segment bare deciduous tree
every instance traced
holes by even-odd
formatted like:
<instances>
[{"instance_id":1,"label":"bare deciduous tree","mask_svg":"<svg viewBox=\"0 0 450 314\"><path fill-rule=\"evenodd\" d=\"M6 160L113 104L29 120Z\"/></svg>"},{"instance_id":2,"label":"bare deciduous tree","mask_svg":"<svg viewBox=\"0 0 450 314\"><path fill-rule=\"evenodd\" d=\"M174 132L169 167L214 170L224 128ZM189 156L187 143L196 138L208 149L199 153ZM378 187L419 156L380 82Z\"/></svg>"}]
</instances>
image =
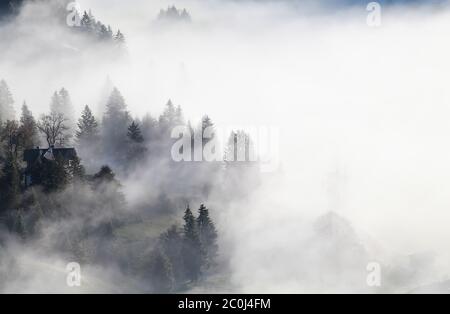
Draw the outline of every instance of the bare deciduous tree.
<instances>
[{"instance_id":1,"label":"bare deciduous tree","mask_svg":"<svg viewBox=\"0 0 450 314\"><path fill-rule=\"evenodd\" d=\"M58 141L61 146L64 144L65 135L64 133L69 129L65 124L67 120L62 113L57 113L53 112L47 115L42 115L38 123L38 128L44 135L49 146L55 145Z\"/></svg>"}]
</instances>

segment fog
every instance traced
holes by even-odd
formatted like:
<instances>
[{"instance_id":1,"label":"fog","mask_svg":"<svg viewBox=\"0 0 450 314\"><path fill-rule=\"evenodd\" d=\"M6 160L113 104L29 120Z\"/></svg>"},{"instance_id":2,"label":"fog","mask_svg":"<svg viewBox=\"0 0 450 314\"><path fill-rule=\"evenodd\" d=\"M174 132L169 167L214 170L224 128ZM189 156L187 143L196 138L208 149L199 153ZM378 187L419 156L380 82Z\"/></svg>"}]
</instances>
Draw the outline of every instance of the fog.
<instances>
[{"instance_id":1,"label":"fog","mask_svg":"<svg viewBox=\"0 0 450 314\"><path fill-rule=\"evenodd\" d=\"M102 92L108 78L121 90L134 117L148 113L159 114L169 99L182 106L186 117L196 123L207 113L218 127L241 126L276 126L281 132L279 147L280 164L276 172L262 173L262 184L244 199L230 199L220 187L214 190L208 201L218 222L222 260L230 277L226 283L213 279L193 292L244 292L248 293L373 291L406 292L418 287L448 280L450 272L449 240L450 150L446 144L450 130L450 95L447 87L450 47L446 40L450 27L450 12L448 6L405 5L383 6L381 27L368 27L365 4L332 7L304 2L210 1L111 1L88 0L79 2L83 9L91 9L96 18L123 32L126 36L127 54L118 59L108 56L107 47L84 49L90 41L67 34L71 30L52 24L44 6L33 4L27 5L13 22L0 26L0 77L7 80L16 101L16 110L25 99L35 114L47 112L52 92L63 87L68 89L79 114L86 103L93 106L98 114L103 112ZM140 203L151 185L153 172L123 178L124 193L131 204ZM162 25L155 21L159 11L171 4L188 9L193 21L188 24ZM400 278L411 265L408 259L411 254L433 255L433 262L420 267L417 281L405 283ZM366 265L372 262L382 263L387 284L375 289L366 286ZM20 279L14 278L8 291L41 291L40 284L55 275L43 275L37 275L17 289ZM317 219L324 216L346 230L330 238L315 227ZM106 268L88 270L97 276L110 278L110 282L120 282L120 272ZM325 255L327 242L336 244L331 255ZM348 242L362 249L360 254L347 247Z\"/></svg>"}]
</instances>

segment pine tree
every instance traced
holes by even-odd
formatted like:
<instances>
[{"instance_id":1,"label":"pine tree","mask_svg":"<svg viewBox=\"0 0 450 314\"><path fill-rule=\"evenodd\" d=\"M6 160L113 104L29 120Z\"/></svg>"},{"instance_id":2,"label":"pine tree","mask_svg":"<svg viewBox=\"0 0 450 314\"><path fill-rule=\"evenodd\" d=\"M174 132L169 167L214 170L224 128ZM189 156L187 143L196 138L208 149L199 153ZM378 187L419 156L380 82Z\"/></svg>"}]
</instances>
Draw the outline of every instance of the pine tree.
<instances>
[{"instance_id":1,"label":"pine tree","mask_svg":"<svg viewBox=\"0 0 450 314\"><path fill-rule=\"evenodd\" d=\"M198 130L195 135L195 136L197 140L201 141L202 145L203 153L205 148L205 147L209 142L213 140L215 135L214 132L214 125L210 117L206 115L202 118L200 126L199 125ZM205 156L203 156L203 160L205 160ZM212 135L211 133L212 130Z\"/></svg>"},{"instance_id":2,"label":"pine tree","mask_svg":"<svg viewBox=\"0 0 450 314\"><path fill-rule=\"evenodd\" d=\"M171 100L169 100L166 105L163 114L160 116L159 121L161 127L165 127L170 128L170 127L175 125L176 117L176 109L174 105Z\"/></svg>"},{"instance_id":3,"label":"pine tree","mask_svg":"<svg viewBox=\"0 0 450 314\"><path fill-rule=\"evenodd\" d=\"M94 23L92 19L91 18L90 14L88 14L85 10L81 19L81 26L84 31L89 32L93 31L94 29Z\"/></svg>"},{"instance_id":4,"label":"pine tree","mask_svg":"<svg viewBox=\"0 0 450 314\"><path fill-rule=\"evenodd\" d=\"M98 29L99 37L102 40L106 40L111 39L111 38L108 31L107 27L103 24L99 23Z\"/></svg>"},{"instance_id":5,"label":"pine tree","mask_svg":"<svg viewBox=\"0 0 450 314\"><path fill-rule=\"evenodd\" d=\"M23 145L25 149L31 149L39 145L39 132L37 127L37 123L32 113L28 108L26 103L24 102L22 109L22 114L20 120L20 128L19 132L20 132L23 138Z\"/></svg>"},{"instance_id":6,"label":"pine tree","mask_svg":"<svg viewBox=\"0 0 450 314\"><path fill-rule=\"evenodd\" d=\"M177 127L185 124L182 110L180 106L175 107L175 106L171 100L169 100L165 107L163 114L159 118L159 126L162 137L167 138L170 133L174 127Z\"/></svg>"},{"instance_id":7,"label":"pine tree","mask_svg":"<svg viewBox=\"0 0 450 314\"><path fill-rule=\"evenodd\" d=\"M50 108L52 113L63 114L67 120L67 126L73 127L75 119L75 110L73 105L68 91L63 87L59 92L55 92L52 98L51 104Z\"/></svg>"},{"instance_id":8,"label":"pine tree","mask_svg":"<svg viewBox=\"0 0 450 314\"><path fill-rule=\"evenodd\" d=\"M55 92L52 98L51 105L50 104L51 113L57 115L63 115L65 119L65 123L64 124L66 128L63 133L65 144L70 144L70 141L73 136L75 129L76 125L75 121L75 110L68 92L64 87L59 92Z\"/></svg>"},{"instance_id":9,"label":"pine tree","mask_svg":"<svg viewBox=\"0 0 450 314\"><path fill-rule=\"evenodd\" d=\"M115 162L125 163L128 151L127 146L127 131L131 119L127 110L127 106L123 97L117 88L114 88L108 101L106 113L104 114L102 126L103 126L102 137L104 152L113 157Z\"/></svg>"},{"instance_id":10,"label":"pine tree","mask_svg":"<svg viewBox=\"0 0 450 314\"><path fill-rule=\"evenodd\" d=\"M95 144L98 139L99 132L98 128L98 124L89 107L85 105L85 109L83 110L81 118L78 121L78 129L76 133L76 140L79 146L85 145Z\"/></svg>"},{"instance_id":11,"label":"pine tree","mask_svg":"<svg viewBox=\"0 0 450 314\"><path fill-rule=\"evenodd\" d=\"M135 143L142 143L144 140L139 126L134 120L131 125L128 127L128 131L127 135L130 140L131 141Z\"/></svg>"},{"instance_id":12,"label":"pine tree","mask_svg":"<svg viewBox=\"0 0 450 314\"><path fill-rule=\"evenodd\" d=\"M124 45L125 45L126 42L124 34L123 34L119 29L114 38L114 39L117 44L121 46Z\"/></svg>"},{"instance_id":13,"label":"pine tree","mask_svg":"<svg viewBox=\"0 0 450 314\"><path fill-rule=\"evenodd\" d=\"M183 249L182 249L185 268L185 276L188 280L195 281L199 278L203 264L203 256L204 256L201 244L197 230L196 222L191 210L188 206L185 212L184 219L185 223L184 226Z\"/></svg>"},{"instance_id":14,"label":"pine tree","mask_svg":"<svg viewBox=\"0 0 450 314\"><path fill-rule=\"evenodd\" d=\"M199 215L197 219L197 225L200 241L204 250L205 258L205 267L207 268L211 267L214 263L215 258L217 254L217 232L214 224L209 215L209 210L202 204L199 209Z\"/></svg>"},{"instance_id":15,"label":"pine tree","mask_svg":"<svg viewBox=\"0 0 450 314\"><path fill-rule=\"evenodd\" d=\"M14 100L7 84L6 81L2 80L0 82L0 123L1 121L5 122L9 120L15 120Z\"/></svg>"}]
</instances>

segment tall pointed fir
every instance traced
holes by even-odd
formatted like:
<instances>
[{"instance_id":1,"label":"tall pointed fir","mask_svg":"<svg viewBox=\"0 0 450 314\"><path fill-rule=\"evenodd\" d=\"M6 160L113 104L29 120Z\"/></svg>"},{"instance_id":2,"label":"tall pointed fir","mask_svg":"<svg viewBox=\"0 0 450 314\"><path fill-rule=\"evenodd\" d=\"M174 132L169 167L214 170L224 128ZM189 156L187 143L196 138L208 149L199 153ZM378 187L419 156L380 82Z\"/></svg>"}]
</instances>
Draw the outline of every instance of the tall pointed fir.
<instances>
[{"instance_id":1,"label":"tall pointed fir","mask_svg":"<svg viewBox=\"0 0 450 314\"><path fill-rule=\"evenodd\" d=\"M126 42L124 34L119 30L118 31L114 37L115 42L120 46L126 45L125 44Z\"/></svg>"},{"instance_id":2,"label":"tall pointed fir","mask_svg":"<svg viewBox=\"0 0 450 314\"><path fill-rule=\"evenodd\" d=\"M52 114L63 115L65 119L65 123L64 123L67 128L64 132L64 143L60 144L70 145L76 126L75 109L73 105L68 91L64 87L59 91L54 93L53 97L52 97L50 109Z\"/></svg>"},{"instance_id":3,"label":"tall pointed fir","mask_svg":"<svg viewBox=\"0 0 450 314\"><path fill-rule=\"evenodd\" d=\"M202 204L199 209L199 215L197 218L197 226L199 238L202 245L205 261L205 267L208 268L213 267L217 253L218 248L217 243L217 237L218 237L215 225L214 224L209 215L209 210Z\"/></svg>"},{"instance_id":4,"label":"tall pointed fir","mask_svg":"<svg viewBox=\"0 0 450 314\"><path fill-rule=\"evenodd\" d=\"M79 120L77 125L78 129L76 132L76 141L79 146L83 147L89 145L94 145L97 143L99 134L98 123L92 113L91 109L86 105Z\"/></svg>"},{"instance_id":5,"label":"tall pointed fir","mask_svg":"<svg viewBox=\"0 0 450 314\"><path fill-rule=\"evenodd\" d=\"M39 133L36 120L27 105L25 101L22 108L22 114L20 120L20 128L19 130L23 138L23 145L25 149L31 149L39 145Z\"/></svg>"},{"instance_id":6,"label":"tall pointed fir","mask_svg":"<svg viewBox=\"0 0 450 314\"><path fill-rule=\"evenodd\" d=\"M197 226L195 218L192 212L188 206L185 212L184 219L184 228L183 247L182 252L185 269L185 277L187 280L194 281L198 280L201 274L203 263L203 259L204 255L197 229Z\"/></svg>"},{"instance_id":7,"label":"tall pointed fir","mask_svg":"<svg viewBox=\"0 0 450 314\"><path fill-rule=\"evenodd\" d=\"M128 131L127 135L128 139L128 158L130 167L134 163L142 159L144 156L146 149L143 143L144 142L144 138L140 129L139 124L133 121L131 125L128 127Z\"/></svg>"},{"instance_id":8,"label":"tall pointed fir","mask_svg":"<svg viewBox=\"0 0 450 314\"><path fill-rule=\"evenodd\" d=\"M127 139L128 141L127 133L128 127L131 121L124 98L118 89L114 88L109 98L106 111L103 117L102 130L102 144L104 151L104 153L111 157L111 162L125 164L127 156Z\"/></svg>"}]
</instances>

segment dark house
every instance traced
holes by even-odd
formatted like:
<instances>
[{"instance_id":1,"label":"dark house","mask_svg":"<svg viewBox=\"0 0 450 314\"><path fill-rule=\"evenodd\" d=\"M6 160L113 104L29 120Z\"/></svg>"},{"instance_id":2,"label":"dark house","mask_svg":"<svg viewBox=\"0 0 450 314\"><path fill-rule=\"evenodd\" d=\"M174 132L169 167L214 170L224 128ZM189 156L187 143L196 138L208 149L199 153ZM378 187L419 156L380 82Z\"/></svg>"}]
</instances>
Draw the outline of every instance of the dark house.
<instances>
[{"instance_id":1,"label":"dark house","mask_svg":"<svg viewBox=\"0 0 450 314\"><path fill-rule=\"evenodd\" d=\"M27 164L24 174L24 183L27 188L33 184L33 176L36 175L35 170L37 165L42 164L48 162L55 162L55 160L62 160L70 165L70 164L77 156L75 148L58 148L52 147L44 149L38 147L35 149L29 149L24 151L23 159Z\"/></svg>"}]
</instances>

